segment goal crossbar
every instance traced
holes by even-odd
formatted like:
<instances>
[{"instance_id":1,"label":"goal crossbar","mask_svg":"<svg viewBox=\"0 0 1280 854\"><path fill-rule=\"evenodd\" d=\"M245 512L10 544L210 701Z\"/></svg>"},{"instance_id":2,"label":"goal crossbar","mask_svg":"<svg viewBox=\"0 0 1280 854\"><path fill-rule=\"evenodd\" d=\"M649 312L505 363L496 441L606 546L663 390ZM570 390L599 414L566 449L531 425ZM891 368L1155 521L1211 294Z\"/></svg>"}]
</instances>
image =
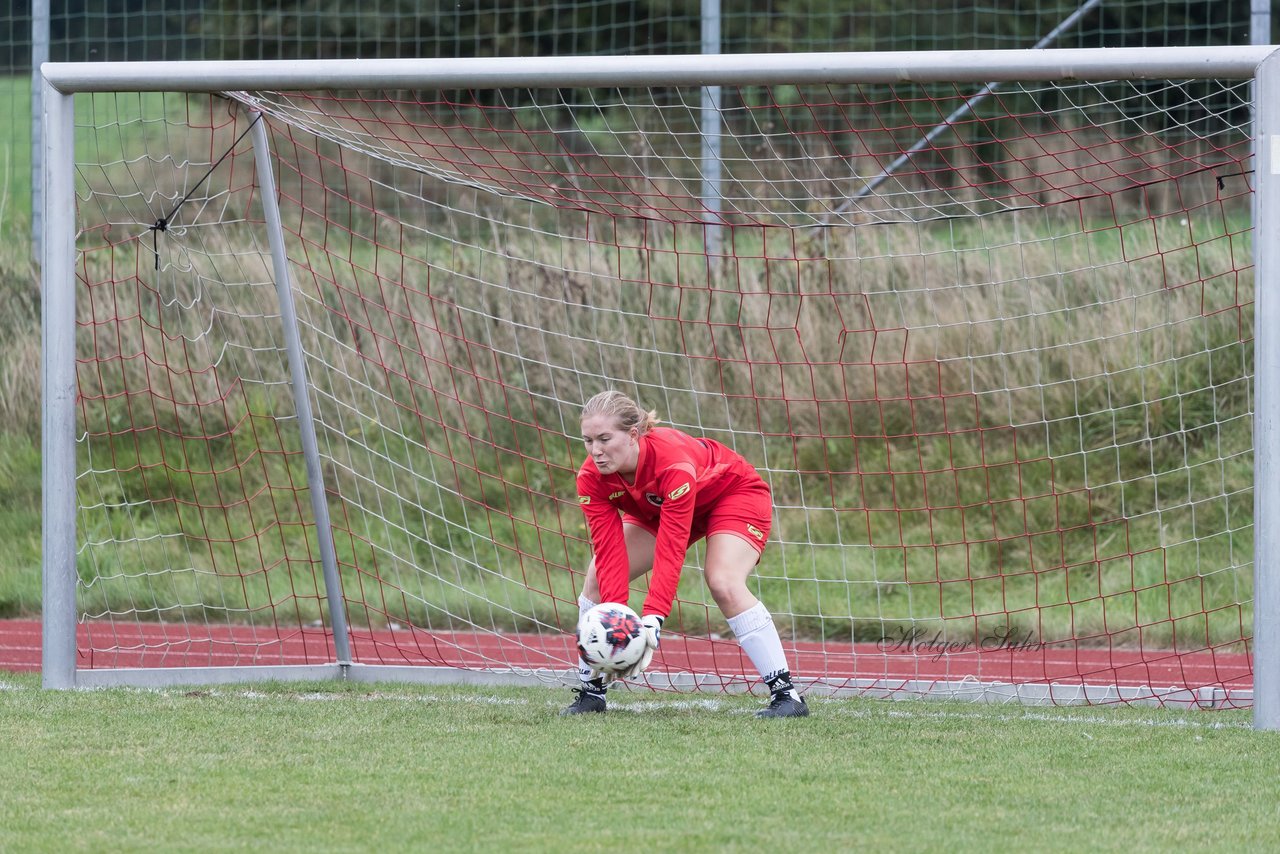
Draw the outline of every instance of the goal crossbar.
<instances>
[{"instance_id":1,"label":"goal crossbar","mask_svg":"<svg viewBox=\"0 0 1280 854\"><path fill-rule=\"evenodd\" d=\"M46 63L41 68L44 80L61 92L178 91L208 92L341 86L353 88L417 88L586 87L704 86L758 84L884 83L1037 80L1094 80L1190 78L1249 79L1274 48L1269 46L904 52L680 55L666 56L328 60L211 61L176 62Z\"/></svg>"}]
</instances>

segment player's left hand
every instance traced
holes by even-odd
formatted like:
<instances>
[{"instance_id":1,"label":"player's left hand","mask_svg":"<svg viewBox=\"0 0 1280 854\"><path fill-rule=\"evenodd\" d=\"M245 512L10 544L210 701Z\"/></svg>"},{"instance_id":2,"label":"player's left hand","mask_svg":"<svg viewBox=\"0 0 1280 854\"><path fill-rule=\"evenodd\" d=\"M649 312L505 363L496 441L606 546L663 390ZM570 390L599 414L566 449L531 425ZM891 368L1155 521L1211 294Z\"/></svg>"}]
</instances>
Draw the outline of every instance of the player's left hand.
<instances>
[{"instance_id":1,"label":"player's left hand","mask_svg":"<svg viewBox=\"0 0 1280 854\"><path fill-rule=\"evenodd\" d=\"M606 687L616 680L622 678L623 674L620 674L614 671L594 667L590 667L593 681L597 679L601 680L601 684Z\"/></svg>"},{"instance_id":2,"label":"player's left hand","mask_svg":"<svg viewBox=\"0 0 1280 854\"><path fill-rule=\"evenodd\" d=\"M646 649L640 660L629 669L619 674L620 678L629 679L636 678L644 672L652 661L654 652L658 649L660 641L660 632L665 618L657 615L646 615L641 618L642 628L646 641Z\"/></svg>"}]
</instances>

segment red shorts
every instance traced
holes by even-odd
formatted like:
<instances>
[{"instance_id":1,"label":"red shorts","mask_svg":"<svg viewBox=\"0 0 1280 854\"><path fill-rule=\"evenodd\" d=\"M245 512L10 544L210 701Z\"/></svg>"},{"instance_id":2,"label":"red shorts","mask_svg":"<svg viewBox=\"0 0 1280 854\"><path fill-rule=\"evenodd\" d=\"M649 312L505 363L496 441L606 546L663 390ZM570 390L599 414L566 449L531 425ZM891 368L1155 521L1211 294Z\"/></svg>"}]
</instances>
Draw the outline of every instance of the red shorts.
<instances>
[{"instance_id":1,"label":"red shorts","mask_svg":"<svg viewBox=\"0 0 1280 854\"><path fill-rule=\"evenodd\" d=\"M757 552L762 552L766 544L771 527L773 508L771 494L767 487L741 489L721 496L705 514L696 514L692 522L689 540L689 545L713 534L731 534L744 540L753 546ZM657 536L659 519L651 522L628 514L623 514L623 523L637 526Z\"/></svg>"}]
</instances>

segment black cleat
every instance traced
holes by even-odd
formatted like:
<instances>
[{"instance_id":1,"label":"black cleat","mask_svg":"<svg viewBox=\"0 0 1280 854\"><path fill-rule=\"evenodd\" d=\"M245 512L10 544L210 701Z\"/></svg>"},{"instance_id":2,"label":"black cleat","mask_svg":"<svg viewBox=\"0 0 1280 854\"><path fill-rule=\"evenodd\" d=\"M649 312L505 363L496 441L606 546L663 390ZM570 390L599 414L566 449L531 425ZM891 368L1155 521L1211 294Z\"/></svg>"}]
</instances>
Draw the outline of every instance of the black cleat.
<instances>
[{"instance_id":1,"label":"black cleat","mask_svg":"<svg viewBox=\"0 0 1280 854\"><path fill-rule=\"evenodd\" d=\"M802 697L793 691L788 690L774 693L769 706L756 712L755 716L759 718L775 718L804 717L809 715L809 710L806 703Z\"/></svg>"},{"instance_id":2,"label":"black cleat","mask_svg":"<svg viewBox=\"0 0 1280 854\"><path fill-rule=\"evenodd\" d=\"M563 715L572 715L588 713L605 713L607 708L605 693L597 693L587 688L571 688L577 695L573 702L559 714Z\"/></svg>"}]
</instances>

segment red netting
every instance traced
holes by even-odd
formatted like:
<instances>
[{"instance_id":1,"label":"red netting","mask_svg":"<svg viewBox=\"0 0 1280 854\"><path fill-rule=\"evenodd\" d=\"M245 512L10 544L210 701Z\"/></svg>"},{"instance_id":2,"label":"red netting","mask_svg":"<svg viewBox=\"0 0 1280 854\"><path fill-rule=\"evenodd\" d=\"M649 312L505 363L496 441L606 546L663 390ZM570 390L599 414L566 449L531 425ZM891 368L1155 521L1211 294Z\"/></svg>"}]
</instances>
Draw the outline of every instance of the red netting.
<instances>
[{"instance_id":1,"label":"red netting","mask_svg":"<svg viewBox=\"0 0 1280 854\"><path fill-rule=\"evenodd\" d=\"M238 103L194 100L137 143L150 153L82 167L81 482L82 666L317 663L333 655L315 529L250 145L239 138L258 107L266 116L346 617L357 662L549 671L571 667L576 598L590 551L573 491L580 403L600 388L620 387L678 427L730 443L762 470L775 491L775 532L752 584L782 630L795 673L833 691L881 694L1004 692L1032 699L1238 704L1250 685L1251 463L1248 99L1243 84L1138 82L1004 87L974 102L975 87L745 87L725 92L720 202L707 204L695 92L257 94ZM702 584L693 550L653 685L743 687L757 680Z\"/></svg>"}]
</instances>

